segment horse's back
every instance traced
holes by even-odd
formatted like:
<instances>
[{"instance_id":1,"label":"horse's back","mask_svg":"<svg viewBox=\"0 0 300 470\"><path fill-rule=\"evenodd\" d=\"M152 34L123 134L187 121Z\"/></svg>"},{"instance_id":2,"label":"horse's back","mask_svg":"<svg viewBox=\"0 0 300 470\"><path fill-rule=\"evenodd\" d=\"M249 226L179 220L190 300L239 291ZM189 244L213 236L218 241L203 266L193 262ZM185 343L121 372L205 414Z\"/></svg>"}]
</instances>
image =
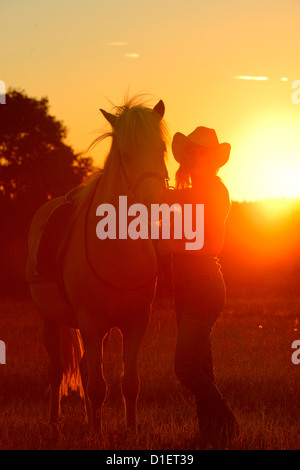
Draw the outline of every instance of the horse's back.
<instances>
[{"instance_id":1,"label":"horse's back","mask_svg":"<svg viewBox=\"0 0 300 470\"><path fill-rule=\"evenodd\" d=\"M29 232L28 248L27 279L29 282L37 279L47 279L60 280L60 259L69 234L79 213L88 207L90 201L94 194L95 189L100 179L96 178L85 186L80 186L69 191L67 195L52 199L42 206L36 213L32 221Z\"/></svg>"},{"instance_id":2,"label":"horse's back","mask_svg":"<svg viewBox=\"0 0 300 470\"><path fill-rule=\"evenodd\" d=\"M38 209L33 218L30 227L29 231L28 244L28 256L26 272L27 281L31 282L30 281L39 277L39 274L37 270L37 262L40 244L43 236L43 231L46 226L47 222L56 209L64 203L64 195L50 200Z\"/></svg>"}]
</instances>

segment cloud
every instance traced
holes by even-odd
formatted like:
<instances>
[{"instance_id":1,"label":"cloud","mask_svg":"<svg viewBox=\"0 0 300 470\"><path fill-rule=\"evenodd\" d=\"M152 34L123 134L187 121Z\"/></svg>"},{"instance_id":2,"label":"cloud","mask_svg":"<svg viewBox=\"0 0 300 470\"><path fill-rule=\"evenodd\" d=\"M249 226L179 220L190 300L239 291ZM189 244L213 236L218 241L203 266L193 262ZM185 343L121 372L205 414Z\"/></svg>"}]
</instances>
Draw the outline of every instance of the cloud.
<instances>
[{"instance_id":1,"label":"cloud","mask_svg":"<svg viewBox=\"0 0 300 470\"><path fill-rule=\"evenodd\" d=\"M125 46L129 43L125 42L107 42L106 45L109 46Z\"/></svg>"},{"instance_id":2,"label":"cloud","mask_svg":"<svg viewBox=\"0 0 300 470\"><path fill-rule=\"evenodd\" d=\"M128 58L139 58L140 56L140 54L138 53L125 53L124 56Z\"/></svg>"},{"instance_id":3,"label":"cloud","mask_svg":"<svg viewBox=\"0 0 300 470\"><path fill-rule=\"evenodd\" d=\"M250 80L265 81L269 79L268 77L258 76L234 76L235 79L246 80Z\"/></svg>"}]
</instances>

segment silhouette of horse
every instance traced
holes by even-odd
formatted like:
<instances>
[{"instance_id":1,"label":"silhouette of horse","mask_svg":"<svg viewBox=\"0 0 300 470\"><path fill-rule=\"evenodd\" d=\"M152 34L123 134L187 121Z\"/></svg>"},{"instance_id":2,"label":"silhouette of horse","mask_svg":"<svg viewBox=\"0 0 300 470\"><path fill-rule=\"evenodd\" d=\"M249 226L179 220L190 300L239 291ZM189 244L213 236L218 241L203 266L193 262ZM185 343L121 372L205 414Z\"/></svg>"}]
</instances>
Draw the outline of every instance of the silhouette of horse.
<instances>
[{"instance_id":1,"label":"silhouette of horse","mask_svg":"<svg viewBox=\"0 0 300 470\"><path fill-rule=\"evenodd\" d=\"M164 160L166 129L163 119L165 106L161 100L152 110L136 98L117 108L115 114L100 110L112 126L112 132L104 134L97 138L94 145L107 136L112 136L112 144L102 172L86 185L71 191L67 196L53 199L40 208L34 216L29 232L29 253L27 267L27 276L32 296L43 321L43 341L49 357L49 376L51 388L50 403L50 426L55 429L59 419L60 392L63 377L76 384L81 382L84 392L86 407L91 435L101 431L101 408L106 395L106 384L102 374L103 340L112 327L118 327L123 334L123 350L124 372L122 379L122 389L125 400L126 419L127 427L136 430L136 405L139 389L138 357L141 344L148 325L151 305L155 292L157 273L157 259L152 240L139 238L99 239L96 235L96 210L99 205L107 203L118 206L119 195L127 195L128 204L143 203L148 207L151 203L159 201L168 175Z\"/></svg>"}]
</instances>

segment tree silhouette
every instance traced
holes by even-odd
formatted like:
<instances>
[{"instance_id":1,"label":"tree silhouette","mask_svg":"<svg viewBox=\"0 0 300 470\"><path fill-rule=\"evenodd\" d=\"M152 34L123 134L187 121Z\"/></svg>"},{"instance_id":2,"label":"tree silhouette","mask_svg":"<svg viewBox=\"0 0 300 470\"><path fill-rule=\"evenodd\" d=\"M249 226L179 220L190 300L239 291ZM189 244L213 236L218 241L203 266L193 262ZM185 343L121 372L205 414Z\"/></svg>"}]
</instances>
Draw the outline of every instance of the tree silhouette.
<instances>
[{"instance_id":1,"label":"tree silhouette","mask_svg":"<svg viewBox=\"0 0 300 470\"><path fill-rule=\"evenodd\" d=\"M6 104L0 106L0 195L10 201L26 198L27 202L32 201L40 203L52 197L62 195L71 188L79 184L84 176L92 170L92 160L75 154L71 147L64 143L67 132L63 124L54 117L49 114L49 105L47 97L39 100L28 97L24 92L9 90L6 97Z\"/></svg>"},{"instance_id":2,"label":"tree silhouette","mask_svg":"<svg viewBox=\"0 0 300 470\"><path fill-rule=\"evenodd\" d=\"M6 96L6 104L0 106L0 257L1 261L0 278L0 295L15 294L26 285L25 280L25 269L27 253L27 239L29 226L33 215L38 208L50 198L63 195L69 190L81 183L82 179L93 171L92 159L75 153L72 148L64 143L67 131L64 125L54 117L49 114L49 103L47 98L37 99L28 97L24 91L9 90Z\"/></svg>"}]
</instances>

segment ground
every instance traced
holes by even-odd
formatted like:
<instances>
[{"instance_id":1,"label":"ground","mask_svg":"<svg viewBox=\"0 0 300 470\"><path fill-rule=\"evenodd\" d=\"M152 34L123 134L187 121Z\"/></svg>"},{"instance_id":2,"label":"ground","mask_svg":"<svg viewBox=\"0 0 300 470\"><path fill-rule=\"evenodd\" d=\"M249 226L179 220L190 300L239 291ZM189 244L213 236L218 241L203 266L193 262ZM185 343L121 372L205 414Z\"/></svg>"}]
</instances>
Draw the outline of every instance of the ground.
<instances>
[{"instance_id":1,"label":"ground","mask_svg":"<svg viewBox=\"0 0 300 470\"><path fill-rule=\"evenodd\" d=\"M47 357L41 339L41 324L35 308L30 300L8 300L0 302L0 339L5 341L7 349L7 365L0 365L0 449L145 449L149 450L176 449L198 449L195 404L189 393L178 383L173 370L173 361L176 336L175 314L172 300L155 301L151 321L142 348L140 358L141 389L138 405L138 437L128 435L124 427L124 414L119 385L122 367L121 356L121 337L118 330L114 330L105 352L105 374L110 387L103 411L104 425L104 440L89 439L85 420L83 401L75 391L62 399L62 418L59 436L54 440L47 427L49 397L47 373ZM275 289L247 292L240 289L228 291L226 307L213 332L213 352L218 386L231 405L240 425L241 433L230 445L230 449L300 449L300 366L292 363L291 343L299 338L300 295Z\"/></svg>"}]
</instances>

